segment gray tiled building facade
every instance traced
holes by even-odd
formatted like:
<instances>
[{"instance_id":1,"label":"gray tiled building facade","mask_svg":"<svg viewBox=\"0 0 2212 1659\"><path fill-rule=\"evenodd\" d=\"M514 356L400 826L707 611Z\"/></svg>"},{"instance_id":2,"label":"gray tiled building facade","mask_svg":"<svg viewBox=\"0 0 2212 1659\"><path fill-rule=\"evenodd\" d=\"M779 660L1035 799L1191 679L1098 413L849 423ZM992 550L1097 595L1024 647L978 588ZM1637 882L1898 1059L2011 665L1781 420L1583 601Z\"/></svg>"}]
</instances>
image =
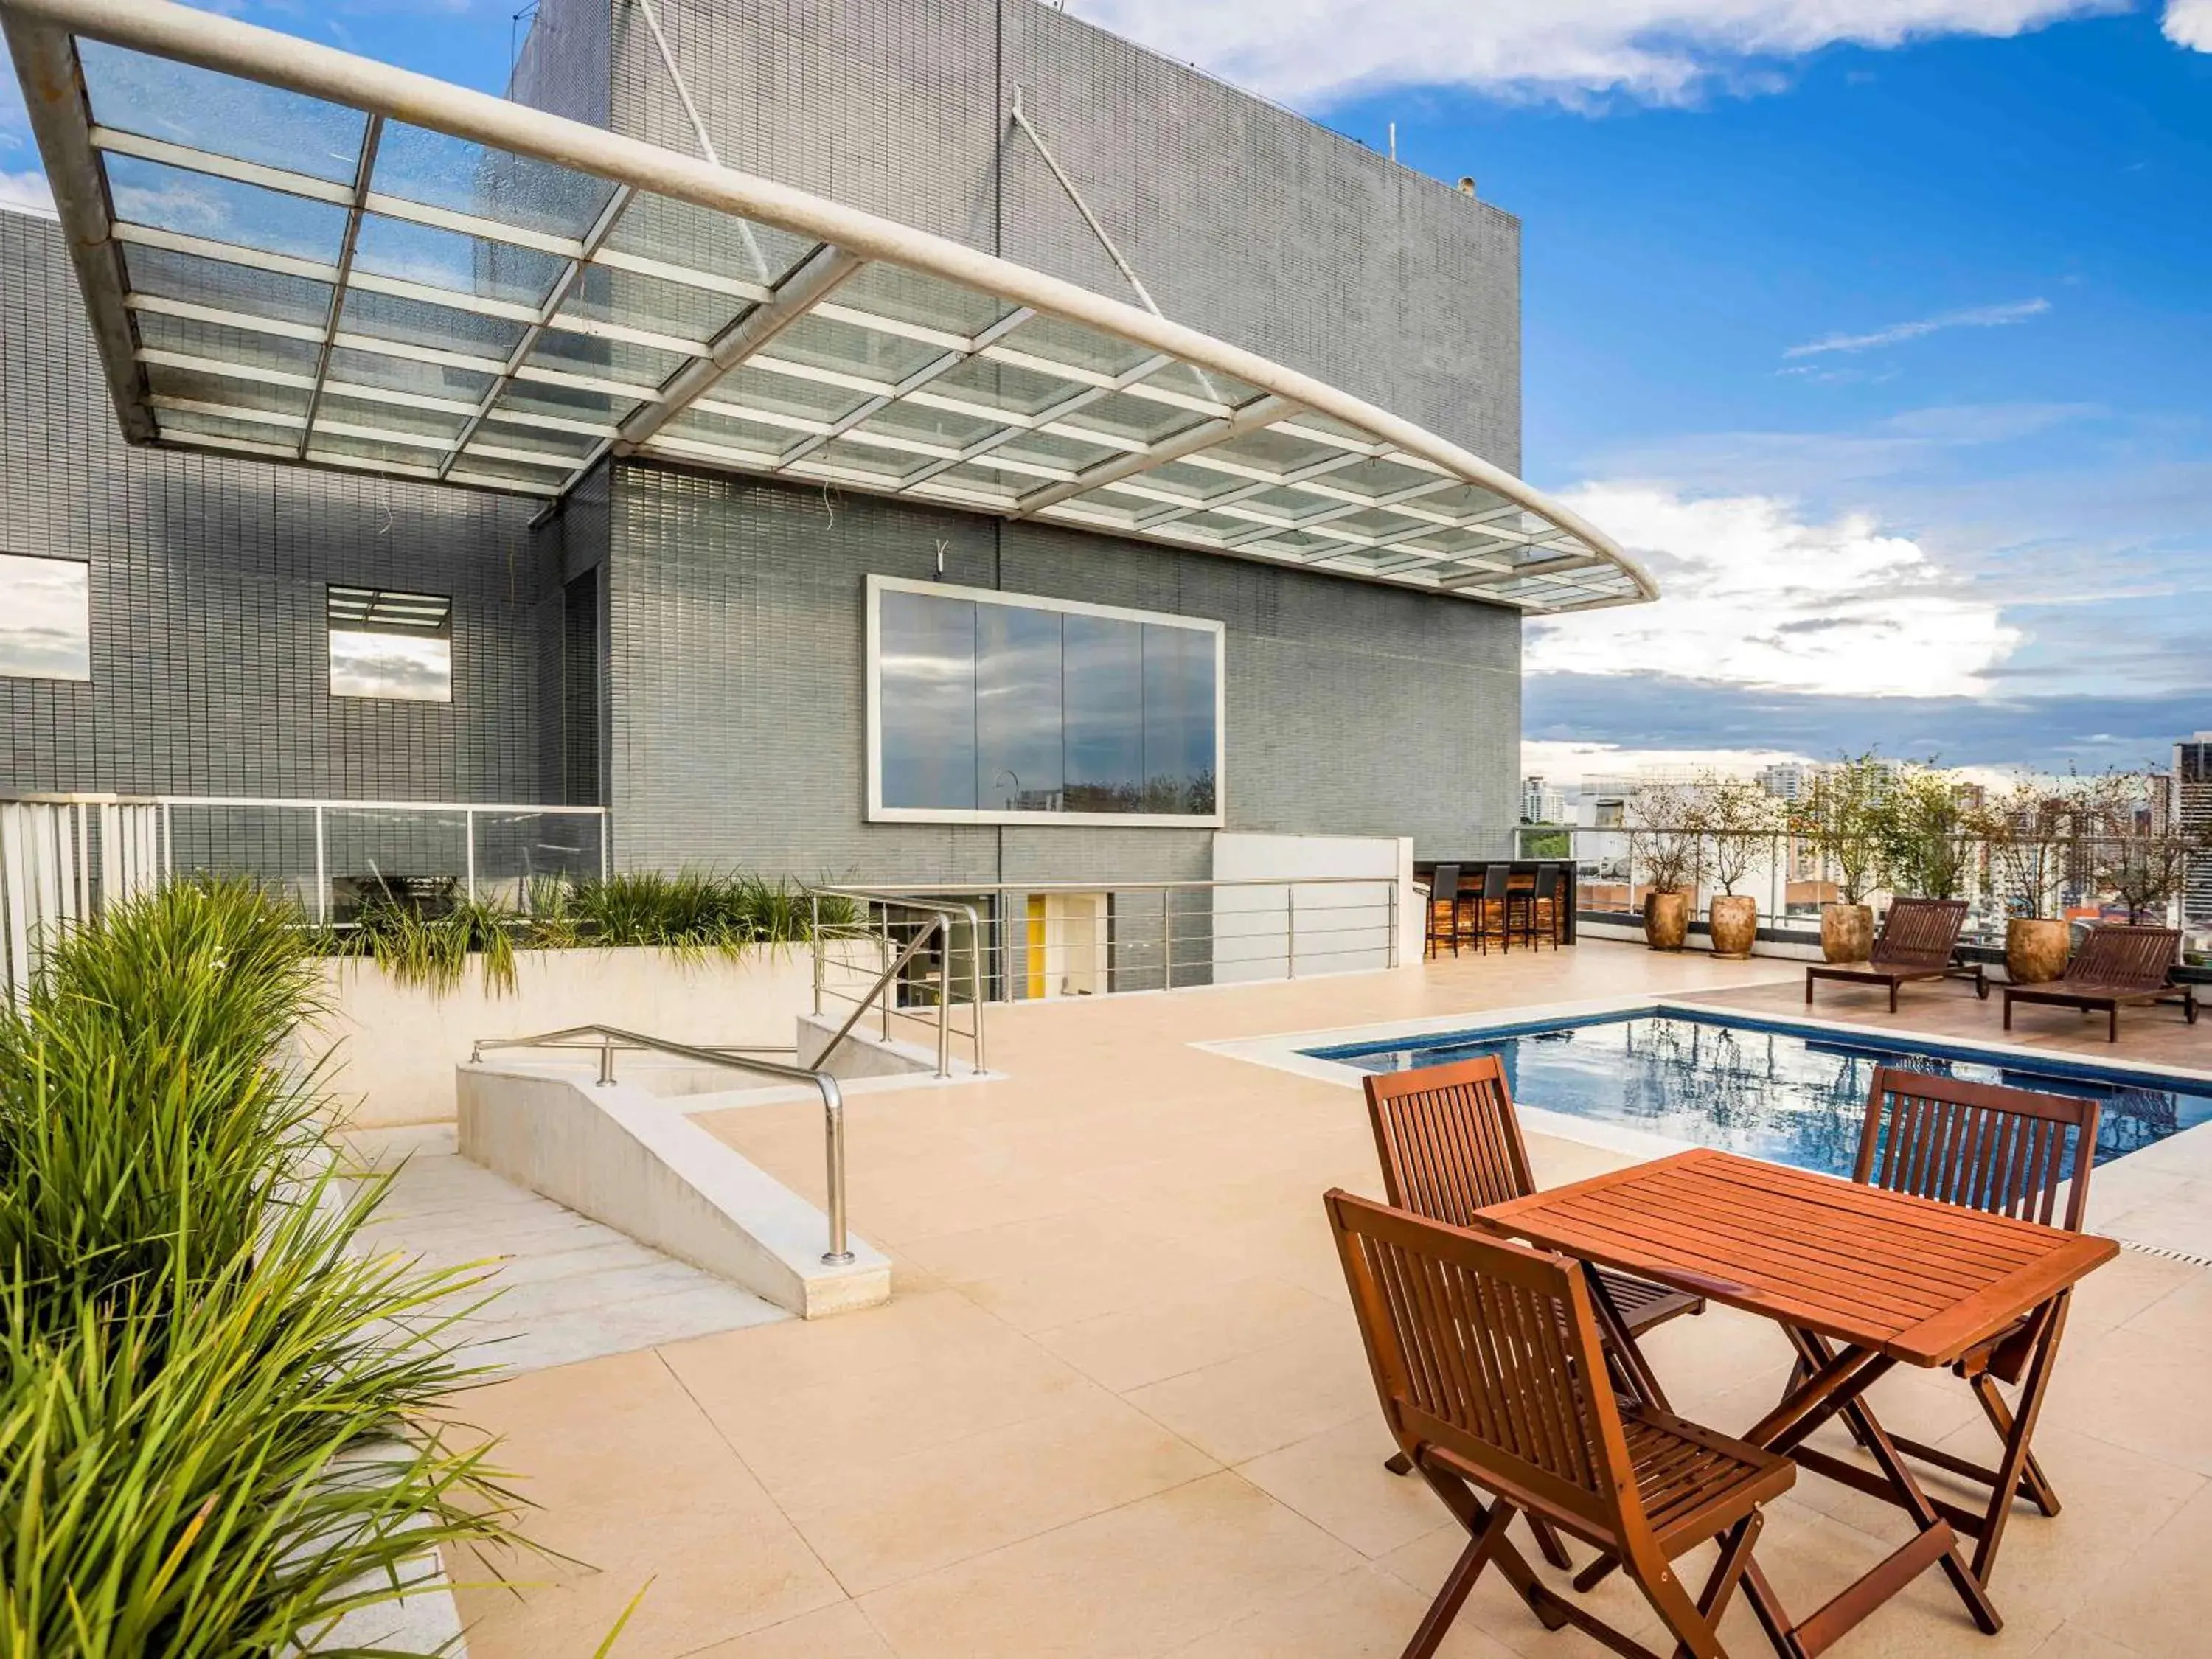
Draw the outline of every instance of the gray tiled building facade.
<instances>
[{"instance_id":1,"label":"gray tiled building facade","mask_svg":"<svg viewBox=\"0 0 2212 1659\"><path fill-rule=\"evenodd\" d=\"M9 713L6 788L605 804L619 865L715 865L869 880L1132 880L1210 873L1206 830L867 823L864 756L866 577L873 573L1218 620L1226 628L1225 820L1229 829L1413 836L1419 853L1499 852L1516 816L1522 624L1508 608L870 496L628 461L606 464L551 514L521 498L124 445L55 227L0 214L0 551L90 561L94 651L90 684L0 679ZM1126 299L1130 289L1008 112L1015 94L1169 316L1332 382L1517 471L1520 458L1518 225L1508 214L1032 0L660 0L659 15L720 159ZM519 98L659 144L696 152L689 121L635 9L611 0L544 0L516 76ZM451 595L454 693L446 705L331 697L322 606L328 583Z\"/></svg>"}]
</instances>

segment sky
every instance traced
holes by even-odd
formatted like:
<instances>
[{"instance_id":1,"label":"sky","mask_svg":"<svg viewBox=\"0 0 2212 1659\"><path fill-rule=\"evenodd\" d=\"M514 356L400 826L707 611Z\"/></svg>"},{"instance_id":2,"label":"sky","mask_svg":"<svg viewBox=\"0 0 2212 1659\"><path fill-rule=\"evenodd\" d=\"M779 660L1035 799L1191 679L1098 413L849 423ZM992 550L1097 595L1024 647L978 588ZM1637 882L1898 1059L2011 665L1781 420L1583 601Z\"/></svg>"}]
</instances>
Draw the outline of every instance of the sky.
<instances>
[{"instance_id":1,"label":"sky","mask_svg":"<svg viewBox=\"0 0 2212 1659\"><path fill-rule=\"evenodd\" d=\"M1466 176L1523 224L1523 475L1609 532L1658 576L1661 602L1534 623L1528 633L1524 763L1559 781L1654 759L1729 762L1866 750L1978 768L2141 765L2212 720L2212 0L1066 0L1070 9L1382 149L1393 122L1402 161L1446 180ZM509 0L236 0L222 9L470 85L500 91L517 35ZM10 76L0 89L0 200L36 203L42 187Z\"/></svg>"}]
</instances>

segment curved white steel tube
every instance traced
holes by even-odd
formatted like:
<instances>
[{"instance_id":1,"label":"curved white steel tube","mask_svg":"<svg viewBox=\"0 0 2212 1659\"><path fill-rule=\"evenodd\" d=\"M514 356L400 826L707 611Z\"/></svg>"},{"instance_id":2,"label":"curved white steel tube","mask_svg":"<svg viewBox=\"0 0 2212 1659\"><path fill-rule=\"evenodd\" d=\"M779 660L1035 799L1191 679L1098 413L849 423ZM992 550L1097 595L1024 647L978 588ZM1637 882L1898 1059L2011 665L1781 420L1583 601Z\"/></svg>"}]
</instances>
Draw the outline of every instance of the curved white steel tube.
<instances>
[{"instance_id":1,"label":"curved white steel tube","mask_svg":"<svg viewBox=\"0 0 2212 1659\"><path fill-rule=\"evenodd\" d=\"M1325 383L1218 339L1049 275L787 185L330 47L163 0L0 0L0 11L86 36L316 97L780 228L860 254L942 277L1228 374L1357 428L1533 512L1574 535L1628 574L1646 599L1658 597L1656 581L1607 535L1520 479L1432 432Z\"/></svg>"}]
</instances>

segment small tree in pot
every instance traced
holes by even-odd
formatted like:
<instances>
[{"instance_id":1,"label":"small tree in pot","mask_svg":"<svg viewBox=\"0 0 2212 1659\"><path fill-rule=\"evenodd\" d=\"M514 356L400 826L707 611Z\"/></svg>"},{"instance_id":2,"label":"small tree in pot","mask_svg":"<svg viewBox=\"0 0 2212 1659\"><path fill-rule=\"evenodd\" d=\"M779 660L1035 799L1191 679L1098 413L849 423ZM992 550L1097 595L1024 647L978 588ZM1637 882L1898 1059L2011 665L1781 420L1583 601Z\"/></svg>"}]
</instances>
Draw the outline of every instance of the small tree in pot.
<instances>
[{"instance_id":1,"label":"small tree in pot","mask_svg":"<svg viewBox=\"0 0 2212 1659\"><path fill-rule=\"evenodd\" d=\"M2212 852L2212 830L2175 823L2153 794L2166 781L2115 769L2094 781L2084 792L2083 817L2089 867L2099 887L2126 908L2129 925L2166 925L2174 900L2182 894L2191 863Z\"/></svg>"},{"instance_id":2,"label":"small tree in pot","mask_svg":"<svg viewBox=\"0 0 2212 1659\"><path fill-rule=\"evenodd\" d=\"M1655 950L1680 950L1686 939L1690 903L1696 890L1703 860L1704 841L1699 804L1691 792L1674 784L1648 783L1635 788L1626 805L1632 873L1640 861L1647 890L1642 910L1647 942Z\"/></svg>"},{"instance_id":3,"label":"small tree in pot","mask_svg":"<svg viewBox=\"0 0 2212 1659\"><path fill-rule=\"evenodd\" d=\"M2057 912L2059 890L2071 856L2079 850L2083 791L2079 781L2021 777L2008 789L1988 799L1972 819L1973 829L1988 847L1990 894L2007 916L2006 963L2008 978L2019 984L2052 981L2063 974L2070 949L2069 929Z\"/></svg>"},{"instance_id":4,"label":"small tree in pot","mask_svg":"<svg viewBox=\"0 0 2212 1659\"><path fill-rule=\"evenodd\" d=\"M1735 884L1747 878L1762 854L1772 853L1772 837L1782 826L1780 803L1757 784L1738 777L1709 774L1698 785L1698 814L1709 845L1711 873L1721 891L1710 901L1708 919L1712 953L1731 960L1749 957L1757 938L1758 907L1754 897L1735 894Z\"/></svg>"},{"instance_id":5,"label":"small tree in pot","mask_svg":"<svg viewBox=\"0 0 2212 1659\"><path fill-rule=\"evenodd\" d=\"M1932 765L1912 765L1901 769L1892 778L1881 807L1880 858L1892 890L1899 894L1948 900L1961 896L1972 872L1968 806L1956 781Z\"/></svg>"},{"instance_id":6,"label":"small tree in pot","mask_svg":"<svg viewBox=\"0 0 2212 1659\"><path fill-rule=\"evenodd\" d=\"M1795 831L1812 842L1826 866L1837 872L1838 900L1823 905L1821 926L1823 955L1829 962L1862 962L1871 954L1874 916L1867 901L1880 881L1891 769L1871 751L1824 767L1814 776L1796 816Z\"/></svg>"}]
</instances>

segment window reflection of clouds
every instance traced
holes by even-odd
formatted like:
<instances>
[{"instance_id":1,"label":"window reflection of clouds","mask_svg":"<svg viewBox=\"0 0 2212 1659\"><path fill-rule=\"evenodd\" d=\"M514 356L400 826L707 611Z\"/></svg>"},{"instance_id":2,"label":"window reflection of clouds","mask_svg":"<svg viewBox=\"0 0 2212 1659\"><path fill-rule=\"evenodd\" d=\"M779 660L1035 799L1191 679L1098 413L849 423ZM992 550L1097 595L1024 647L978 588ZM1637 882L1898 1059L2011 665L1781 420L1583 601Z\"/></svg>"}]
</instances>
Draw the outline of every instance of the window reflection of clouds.
<instances>
[{"instance_id":1,"label":"window reflection of clouds","mask_svg":"<svg viewBox=\"0 0 2212 1659\"><path fill-rule=\"evenodd\" d=\"M972 601L887 590L881 594L880 696L883 763L882 797L887 807L968 811L975 809L975 606Z\"/></svg>"},{"instance_id":2,"label":"window reflection of clouds","mask_svg":"<svg viewBox=\"0 0 2212 1659\"><path fill-rule=\"evenodd\" d=\"M1063 688L1067 810L1091 812L1133 812L1142 811L1143 769L1142 627L1132 621L1068 614L1065 618L1065 670Z\"/></svg>"},{"instance_id":3,"label":"window reflection of clouds","mask_svg":"<svg viewBox=\"0 0 2212 1659\"><path fill-rule=\"evenodd\" d=\"M886 810L1211 817L1216 810L1218 636L1214 630L886 587L879 591L878 683L881 804Z\"/></svg>"},{"instance_id":4,"label":"window reflection of clouds","mask_svg":"<svg viewBox=\"0 0 2212 1659\"><path fill-rule=\"evenodd\" d=\"M449 639L334 629L330 629L331 691L333 696L441 702L451 701L451 646Z\"/></svg>"},{"instance_id":5,"label":"window reflection of clouds","mask_svg":"<svg viewBox=\"0 0 2212 1659\"><path fill-rule=\"evenodd\" d=\"M981 605L976 607L976 708L978 805L989 811L1063 811L1063 628L1060 613L1019 606Z\"/></svg>"},{"instance_id":6,"label":"window reflection of clouds","mask_svg":"<svg viewBox=\"0 0 2212 1659\"><path fill-rule=\"evenodd\" d=\"M0 554L0 677L86 680L90 679L88 565L78 562Z\"/></svg>"}]
</instances>

